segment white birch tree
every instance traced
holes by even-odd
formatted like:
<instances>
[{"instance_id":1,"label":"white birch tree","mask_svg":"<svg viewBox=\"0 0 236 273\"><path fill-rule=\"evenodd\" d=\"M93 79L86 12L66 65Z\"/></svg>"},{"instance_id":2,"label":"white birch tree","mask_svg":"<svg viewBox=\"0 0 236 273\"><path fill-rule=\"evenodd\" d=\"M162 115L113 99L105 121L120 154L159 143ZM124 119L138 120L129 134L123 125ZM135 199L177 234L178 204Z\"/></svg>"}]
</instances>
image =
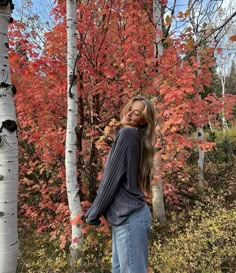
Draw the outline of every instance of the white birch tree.
<instances>
[{"instance_id":1,"label":"white birch tree","mask_svg":"<svg viewBox=\"0 0 236 273\"><path fill-rule=\"evenodd\" d=\"M78 214L82 214L78 185L77 180L77 141L76 134L78 111L78 101L76 69L77 56L76 29L77 24L76 17L76 13L77 9L76 0L67 0L67 60L67 84L68 88L67 95L67 121L66 144L65 158L66 176L66 183L69 207L71 220L73 220ZM70 250L72 265L78 259L78 255L80 247L83 243L82 227L72 222L71 227L71 241Z\"/></svg>"},{"instance_id":2,"label":"white birch tree","mask_svg":"<svg viewBox=\"0 0 236 273\"><path fill-rule=\"evenodd\" d=\"M153 198L152 196L153 215L154 219L157 219L162 223L166 222L166 218L164 201L163 184L162 177L161 179L160 172L160 165L161 161L159 153L157 153L155 163L155 172L157 172L158 176L158 181L153 184L152 188L152 192ZM154 59L158 58L163 57L162 26L162 10L161 1L157 0L153 0L153 17L156 29L156 37L154 45Z\"/></svg>"},{"instance_id":3,"label":"white birch tree","mask_svg":"<svg viewBox=\"0 0 236 273\"><path fill-rule=\"evenodd\" d=\"M226 79L227 75L224 67L224 63L223 66L219 69L219 73L218 75L220 80L221 86L221 95L223 99L225 97L225 93ZM224 103L222 103L222 105L221 119L222 125L224 138L226 135L226 131L228 130L228 126L227 121L225 117Z\"/></svg>"},{"instance_id":4,"label":"white birch tree","mask_svg":"<svg viewBox=\"0 0 236 273\"><path fill-rule=\"evenodd\" d=\"M216 58L217 66L217 70L220 81L221 86L220 95L223 99L225 97L226 89L226 80L229 75L231 66L232 65L232 61L235 57L235 52L234 48L233 43L230 39L231 35L232 37L236 31L236 23L233 18L228 24L223 27L223 34L218 38L219 40L217 44L218 49L220 49L219 53ZM222 24L226 21L226 17L232 16L234 10L233 7L233 1L231 4L226 7L222 6L216 14L217 24ZM222 105L221 120L223 132L225 138L228 128L227 120L225 117L225 104L223 101ZM236 5L236 0L235 3Z\"/></svg>"},{"instance_id":5,"label":"white birch tree","mask_svg":"<svg viewBox=\"0 0 236 273\"><path fill-rule=\"evenodd\" d=\"M18 189L17 185L18 179L18 143L16 129L17 129L16 122L16 115L13 97L15 92L15 88L11 83L11 79L8 58L8 27L11 16L11 12L13 8L12 1L0 1L0 273L15 273L17 265L18 247L17 216L17 193Z\"/></svg>"},{"instance_id":6,"label":"white birch tree","mask_svg":"<svg viewBox=\"0 0 236 273\"><path fill-rule=\"evenodd\" d=\"M196 50L196 52L198 67L197 73L200 78L201 76L201 50L200 43L201 39L199 27L200 27L200 23L198 22L200 13L201 5L200 3L195 3L194 1L190 0L188 4L189 5L189 9L191 12L190 21L191 27L192 25L192 30L195 41L196 44L199 45ZM203 187L204 179L204 162L205 154L203 150L199 148L198 155L199 153L198 162L198 170L199 186ZM204 131L203 127L198 127L197 130L197 137L199 141L203 141L204 139ZM199 86L196 86L198 93L199 100L201 100L201 94L203 90L203 86L200 82ZM199 4L199 7L196 6Z\"/></svg>"},{"instance_id":7,"label":"white birch tree","mask_svg":"<svg viewBox=\"0 0 236 273\"><path fill-rule=\"evenodd\" d=\"M206 1L201 0L199 1L189 0L188 5L188 9L190 12L190 23L192 27L192 30L195 41L196 47L196 54L197 58L198 68L197 73L200 77L202 72L201 69L201 46L207 41L209 45L220 41L225 34L224 30L228 24L232 22L233 19L236 15L235 11L230 13L230 16L224 18L224 22L219 26L219 17L215 15L224 1L220 1L220 7L216 1L210 1L212 0ZM199 173L198 172L199 180L199 186L203 186L204 180L204 166L205 154L203 150L199 149L198 165ZM204 128L200 126L197 130L197 137L201 142L204 138ZM212 28L204 38L204 32L202 27L204 23L208 23ZM199 96L199 100L201 100L201 94L204 88L202 84L198 84L200 85L196 87L198 90ZM212 23L217 22L217 25Z\"/></svg>"}]
</instances>

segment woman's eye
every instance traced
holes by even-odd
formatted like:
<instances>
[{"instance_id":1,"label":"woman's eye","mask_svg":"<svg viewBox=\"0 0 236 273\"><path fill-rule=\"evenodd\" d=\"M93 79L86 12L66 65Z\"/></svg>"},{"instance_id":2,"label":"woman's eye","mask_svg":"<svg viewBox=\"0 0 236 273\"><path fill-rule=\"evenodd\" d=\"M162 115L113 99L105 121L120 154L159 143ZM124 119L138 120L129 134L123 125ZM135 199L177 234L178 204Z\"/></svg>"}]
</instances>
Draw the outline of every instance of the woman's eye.
<instances>
[{"instance_id":1,"label":"woman's eye","mask_svg":"<svg viewBox=\"0 0 236 273\"><path fill-rule=\"evenodd\" d=\"M140 113L138 111L134 111L134 113L136 116L140 116Z\"/></svg>"}]
</instances>

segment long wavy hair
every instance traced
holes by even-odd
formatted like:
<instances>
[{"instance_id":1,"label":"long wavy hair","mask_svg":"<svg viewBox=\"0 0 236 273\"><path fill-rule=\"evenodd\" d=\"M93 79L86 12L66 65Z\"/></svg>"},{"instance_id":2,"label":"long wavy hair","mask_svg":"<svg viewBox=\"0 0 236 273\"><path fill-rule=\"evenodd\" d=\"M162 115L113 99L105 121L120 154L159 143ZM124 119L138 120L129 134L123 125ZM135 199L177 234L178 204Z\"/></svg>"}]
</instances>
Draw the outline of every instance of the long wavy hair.
<instances>
[{"instance_id":1,"label":"long wavy hair","mask_svg":"<svg viewBox=\"0 0 236 273\"><path fill-rule=\"evenodd\" d=\"M141 189L148 194L151 192L151 183L153 166L155 150L155 139L156 141L155 132L155 111L153 105L150 100L142 96L136 96L131 99L123 109L121 113L122 118L129 110L132 106L135 101L141 101L145 106L143 112L141 113L146 123L137 128L141 135L141 155L139 173L139 179L138 183Z\"/></svg>"}]
</instances>

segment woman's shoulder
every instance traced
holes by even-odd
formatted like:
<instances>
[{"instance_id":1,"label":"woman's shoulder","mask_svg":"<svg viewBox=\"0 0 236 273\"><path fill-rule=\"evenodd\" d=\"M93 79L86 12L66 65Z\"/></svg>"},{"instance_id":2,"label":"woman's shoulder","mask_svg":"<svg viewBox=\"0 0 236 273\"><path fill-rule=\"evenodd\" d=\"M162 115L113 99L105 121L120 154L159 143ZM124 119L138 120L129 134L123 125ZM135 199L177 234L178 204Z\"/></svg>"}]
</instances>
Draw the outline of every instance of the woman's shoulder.
<instances>
[{"instance_id":1,"label":"woman's shoulder","mask_svg":"<svg viewBox=\"0 0 236 273\"><path fill-rule=\"evenodd\" d=\"M138 132L137 128L131 127L123 127L119 130L119 134L138 134Z\"/></svg>"},{"instance_id":2,"label":"woman's shoulder","mask_svg":"<svg viewBox=\"0 0 236 273\"><path fill-rule=\"evenodd\" d=\"M128 127L124 127L120 129L118 135L119 135L119 139L128 141L133 140L137 138L139 138L139 133L137 129L138 128Z\"/></svg>"}]
</instances>

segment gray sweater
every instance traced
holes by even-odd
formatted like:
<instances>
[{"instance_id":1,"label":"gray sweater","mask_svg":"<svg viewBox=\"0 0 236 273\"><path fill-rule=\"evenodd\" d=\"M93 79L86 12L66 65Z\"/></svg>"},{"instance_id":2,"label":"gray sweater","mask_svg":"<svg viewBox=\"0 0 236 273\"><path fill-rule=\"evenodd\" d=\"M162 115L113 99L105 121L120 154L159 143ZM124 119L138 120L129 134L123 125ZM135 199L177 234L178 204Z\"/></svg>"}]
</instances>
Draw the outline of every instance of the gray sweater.
<instances>
[{"instance_id":1,"label":"gray sweater","mask_svg":"<svg viewBox=\"0 0 236 273\"><path fill-rule=\"evenodd\" d=\"M138 186L138 181L139 165L141 153L141 135L136 128L131 128L125 127L120 130L114 142L107 160L102 180L98 190L97 195L92 205L86 215L87 224L94 224L103 214L111 225L120 225L125 221L130 214L140 209L145 205L144 194Z\"/></svg>"}]
</instances>

